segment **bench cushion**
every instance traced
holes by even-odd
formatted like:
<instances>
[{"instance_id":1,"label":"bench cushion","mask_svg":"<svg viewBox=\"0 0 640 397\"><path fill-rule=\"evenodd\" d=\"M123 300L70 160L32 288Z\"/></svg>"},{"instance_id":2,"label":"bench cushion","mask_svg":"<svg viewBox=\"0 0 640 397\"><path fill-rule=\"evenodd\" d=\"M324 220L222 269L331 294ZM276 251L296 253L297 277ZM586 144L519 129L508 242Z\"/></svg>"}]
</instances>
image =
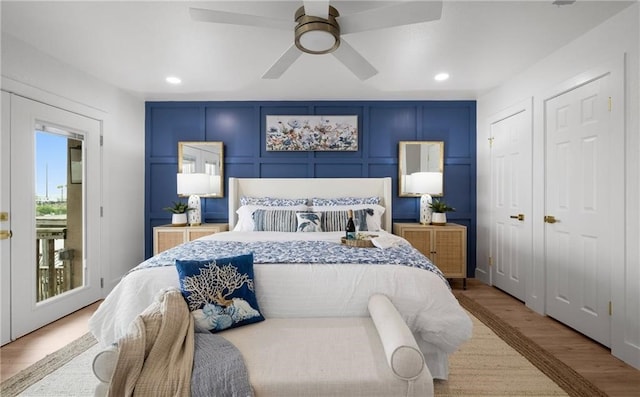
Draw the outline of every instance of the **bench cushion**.
<instances>
[{"instance_id":1,"label":"bench cushion","mask_svg":"<svg viewBox=\"0 0 640 397\"><path fill-rule=\"evenodd\" d=\"M281 396L406 396L433 396L433 380L426 366L419 376L411 381L400 379L390 369L380 337L371 317L344 317L340 318L269 318L262 322L224 331L219 334L229 340L242 352L256 397Z\"/></svg>"}]
</instances>

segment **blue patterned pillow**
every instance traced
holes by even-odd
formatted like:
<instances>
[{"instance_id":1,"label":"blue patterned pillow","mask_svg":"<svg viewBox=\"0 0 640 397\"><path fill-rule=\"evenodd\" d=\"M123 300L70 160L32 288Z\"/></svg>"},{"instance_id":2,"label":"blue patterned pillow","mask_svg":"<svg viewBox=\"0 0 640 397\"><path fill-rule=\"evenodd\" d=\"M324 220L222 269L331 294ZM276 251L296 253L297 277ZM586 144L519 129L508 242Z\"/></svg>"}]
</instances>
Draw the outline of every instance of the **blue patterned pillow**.
<instances>
[{"instance_id":1,"label":"blue patterned pillow","mask_svg":"<svg viewBox=\"0 0 640 397\"><path fill-rule=\"evenodd\" d=\"M364 198L354 197L342 197L340 198L312 198L312 206L330 206L347 205L370 204L374 204L378 205L380 202L380 197L368 197Z\"/></svg>"},{"instance_id":2,"label":"blue patterned pillow","mask_svg":"<svg viewBox=\"0 0 640 397\"><path fill-rule=\"evenodd\" d=\"M187 303L195 321L196 332L215 332L265 320L260 312L255 294L253 263L253 253L233 257L208 260L176 260L176 267L178 272L181 292Z\"/></svg>"},{"instance_id":3,"label":"blue patterned pillow","mask_svg":"<svg viewBox=\"0 0 640 397\"><path fill-rule=\"evenodd\" d=\"M323 231L321 223L322 219L322 212L297 212L296 215L298 224L297 229L298 232L321 232Z\"/></svg>"},{"instance_id":4,"label":"blue patterned pillow","mask_svg":"<svg viewBox=\"0 0 640 397\"><path fill-rule=\"evenodd\" d=\"M242 196L240 199L241 206L248 205L275 206L285 206L306 205L309 200L305 198L295 199L282 198L260 197L252 197Z\"/></svg>"}]
</instances>

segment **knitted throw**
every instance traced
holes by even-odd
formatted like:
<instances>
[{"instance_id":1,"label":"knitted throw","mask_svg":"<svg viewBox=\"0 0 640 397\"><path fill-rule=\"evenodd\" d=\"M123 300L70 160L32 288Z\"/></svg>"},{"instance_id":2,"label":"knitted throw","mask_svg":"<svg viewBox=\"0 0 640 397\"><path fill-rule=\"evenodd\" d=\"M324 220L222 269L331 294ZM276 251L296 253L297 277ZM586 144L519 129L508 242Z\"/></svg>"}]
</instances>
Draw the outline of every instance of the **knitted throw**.
<instances>
[{"instance_id":1,"label":"knitted throw","mask_svg":"<svg viewBox=\"0 0 640 397\"><path fill-rule=\"evenodd\" d=\"M181 396L189 396L194 352L194 324L186 303L179 290L174 288L161 292L153 303L133 321L127 334L118 341L119 356L110 386L109 396Z\"/></svg>"}]
</instances>

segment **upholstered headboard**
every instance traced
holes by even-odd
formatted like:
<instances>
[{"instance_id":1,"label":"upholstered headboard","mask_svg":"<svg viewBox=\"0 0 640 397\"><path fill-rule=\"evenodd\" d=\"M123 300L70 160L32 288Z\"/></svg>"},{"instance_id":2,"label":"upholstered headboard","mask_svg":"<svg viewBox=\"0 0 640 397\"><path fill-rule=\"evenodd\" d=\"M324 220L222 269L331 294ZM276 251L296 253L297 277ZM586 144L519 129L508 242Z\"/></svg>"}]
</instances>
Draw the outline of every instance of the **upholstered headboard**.
<instances>
[{"instance_id":1,"label":"upholstered headboard","mask_svg":"<svg viewBox=\"0 0 640 397\"><path fill-rule=\"evenodd\" d=\"M392 200L391 187L392 183L390 177L380 178L236 178L230 177L228 194L229 204L229 227L231 231L239 220L236 212L240 205L240 197L244 196L255 197L294 198L307 198L366 197L377 196L381 198L381 205L385 207L382 224L382 229L392 233Z\"/></svg>"}]
</instances>

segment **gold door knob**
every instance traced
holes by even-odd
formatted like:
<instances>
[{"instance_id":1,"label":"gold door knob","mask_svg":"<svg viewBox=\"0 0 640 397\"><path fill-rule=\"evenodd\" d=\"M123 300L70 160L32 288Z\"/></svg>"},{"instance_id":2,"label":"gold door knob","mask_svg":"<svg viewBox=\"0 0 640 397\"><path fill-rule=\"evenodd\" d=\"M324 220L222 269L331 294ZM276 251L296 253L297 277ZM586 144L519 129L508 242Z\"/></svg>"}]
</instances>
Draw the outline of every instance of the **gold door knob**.
<instances>
[{"instance_id":1,"label":"gold door knob","mask_svg":"<svg viewBox=\"0 0 640 397\"><path fill-rule=\"evenodd\" d=\"M544 216L544 222L552 224L558 222L554 216L547 215L549 216Z\"/></svg>"},{"instance_id":2,"label":"gold door knob","mask_svg":"<svg viewBox=\"0 0 640 397\"><path fill-rule=\"evenodd\" d=\"M519 214L517 215L511 215L510 218L513 219L517 219L519 221L524 221L525 215L523 214Z\"/></svg>"},{"instance_id":3,"label":"gold door knob","mask_svg":"<svg viewBox=\"0 0 640 397\"><path fill-rule=\"evenodd\" d=\"M8 239L12 237L12 232L9 230L0 230L0 240Z\"/></svg>"}]
</instances>

